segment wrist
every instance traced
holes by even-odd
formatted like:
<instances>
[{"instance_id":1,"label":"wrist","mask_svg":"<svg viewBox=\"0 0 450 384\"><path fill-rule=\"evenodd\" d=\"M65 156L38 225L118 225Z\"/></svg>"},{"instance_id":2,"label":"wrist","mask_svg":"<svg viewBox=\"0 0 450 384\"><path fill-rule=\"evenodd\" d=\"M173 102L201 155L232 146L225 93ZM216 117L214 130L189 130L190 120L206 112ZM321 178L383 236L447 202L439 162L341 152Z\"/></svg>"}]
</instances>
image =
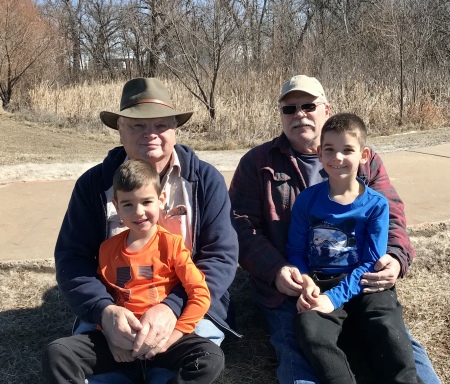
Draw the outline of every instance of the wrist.
<instances>
[{"instance_id":1,"label":"wrist","mask_svg":"<svg viewBox=\"0 0 450 384\"><path fill-rule=\"evenodd\" d=\"M105 306L102 311L100 317L100 322L96 323L103 329L104 327L104 322L106 318L112 315L115 305L114 304L110 304L110 305Z\"/></svg>"}]
</instances>

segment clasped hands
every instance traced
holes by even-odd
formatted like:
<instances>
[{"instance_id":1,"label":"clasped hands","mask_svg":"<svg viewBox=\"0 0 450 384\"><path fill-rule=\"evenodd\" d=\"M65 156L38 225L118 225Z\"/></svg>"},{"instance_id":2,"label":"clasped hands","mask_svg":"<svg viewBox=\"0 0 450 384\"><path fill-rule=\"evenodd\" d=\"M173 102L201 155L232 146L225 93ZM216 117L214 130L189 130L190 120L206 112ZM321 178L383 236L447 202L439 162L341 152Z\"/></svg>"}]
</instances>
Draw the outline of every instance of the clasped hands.
<instances>
[{"instance_id":1,"label":"clasped hands","mask_svg":"<svg viewBox=\"0 0 450 384\"><path fill-rule=\"evenodd\" d=\"M172 310L167 306L162 303L150 308L138 320L131 311L123 307L112 305L106 307L102 314L102 330L107 340L111 352L116 362L130 362L136 359L149 359L153 357L157 354L165 351L171 345L183 335L180 331L174 329L177 320Z\"/></svg>"},{"instance_id":2,"label":"clasped hands","mask_svg":"<svg viewBox=\"0 0 450 384\"><path fill-rule=\"evenodd\" d=\"M303 290L303 279L299 269L292 265L288 265L281 268L278 272L275 278L275 285L279 291L289 296L300 296L297 306L298 309L300 299L303 296L306 303L309 299L309 309L316 309L325 312L319 308L330 308L331 302L326 295L320 295L313 287L304 295L301 295ZM362 293L376 292L391 288L395 284L400 272L400 265L399 261L388 254L385 254L376 262L374 268L376 272L363 274L360 284L365 286ZM301 300L301 308L305 308ZM326 302L328 299L329 303Z\"/></svg>"}]
</instances>

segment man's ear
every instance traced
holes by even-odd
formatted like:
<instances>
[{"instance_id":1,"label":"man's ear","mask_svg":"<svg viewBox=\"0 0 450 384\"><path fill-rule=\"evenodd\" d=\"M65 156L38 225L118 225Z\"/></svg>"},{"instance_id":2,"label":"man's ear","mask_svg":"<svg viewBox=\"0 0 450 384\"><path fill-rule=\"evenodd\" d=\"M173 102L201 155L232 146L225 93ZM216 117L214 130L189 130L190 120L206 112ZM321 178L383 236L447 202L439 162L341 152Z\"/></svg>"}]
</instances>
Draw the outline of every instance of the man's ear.
<instances>
[{"instance_id":1,"label":"man's ear","mask_svg":"<svg viewBox=\"0 0 450 384\"><path fill-rule=\"evenodd\" d=\"M118 208L118 203L115 198L112 198L112 202L117 212Z\"/></svg>"},{"instance_id":2,"label":"man's ear","mask_svg":"<svg viewBox=\"0 0 450 384\"><path fill-rule=\"evenodd\" d=\"M321 145L318 145L317 150L317 154L319 158L319 161L322 162L322 149Z\"/></svg>"},{"instance_id":3,"label":"man's ear","mask_svg":"<svg viewBox=\"0 0 450 384\"><path fill-rule=\"evenodd\" d=\"M368 147L364 147L362 151L361 156L360 164L365 164L369 159L370 153L370 149Z\"/></svg>"},{"instance_id":4,"label":"man's ear","mask_svg":"<svg viewBox=\"0 0 450 384\"><path fill-rule=\"evenodd\" d=\"M330 106L327 102L324 106L325 106L325 111L327 119L330 115Z\"/></svg>"}]
</instances>

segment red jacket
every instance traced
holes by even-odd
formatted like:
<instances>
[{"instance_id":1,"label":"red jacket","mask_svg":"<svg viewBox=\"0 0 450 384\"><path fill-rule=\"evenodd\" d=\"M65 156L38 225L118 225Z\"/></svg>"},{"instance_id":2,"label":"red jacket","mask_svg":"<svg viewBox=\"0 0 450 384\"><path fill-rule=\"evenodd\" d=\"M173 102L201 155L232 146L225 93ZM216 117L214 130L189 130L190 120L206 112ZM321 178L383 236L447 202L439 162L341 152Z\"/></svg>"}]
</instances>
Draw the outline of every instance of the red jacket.
<instances>
[{"instance_id":1,"label":"red jacket","mask_svg":"<svg viewBox=\"0 0 450 384\"><path fill-rule=\"evenodd\" d=\"M232 180L229 191L237 226L239 242L239 265L251 273L254 299L259 303L268 307L278 307L287 296L277 290L274 283L277 272L288 263L285 252L291 215L291 210L297 195L307 187L301 173L289 142L283 133L278 138L254 148L242 157ZM407 234L403 203L391 183L381 159L376 153L371 150L368 163L359 167L358 175L368 186L384 195L389 201L389 224L388 253L400 261L401 269L400 275L404 277L415 255Z\"/></svg>"}]
</instances>

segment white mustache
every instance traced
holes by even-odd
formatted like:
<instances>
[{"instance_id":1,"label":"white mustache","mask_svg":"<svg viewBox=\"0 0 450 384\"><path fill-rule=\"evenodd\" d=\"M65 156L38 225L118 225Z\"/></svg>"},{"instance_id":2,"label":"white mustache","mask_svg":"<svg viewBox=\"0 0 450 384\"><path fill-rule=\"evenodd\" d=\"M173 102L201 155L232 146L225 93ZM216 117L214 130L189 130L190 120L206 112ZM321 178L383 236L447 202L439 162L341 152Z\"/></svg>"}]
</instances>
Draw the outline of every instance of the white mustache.
<instances>
[{"instance_id":1,"label":"white mustache","mask_svg":"<svg viewBox=\"0 0 450 384\"><path fill-rule=\"evenodd\" d=\"M314 128L315 128L315 123L311 120L307 118L303 118L297 121L294 121L290 124L289 128L293 128L300 125L305 125L310 126Z\"/></svg>"}]
</instances>

